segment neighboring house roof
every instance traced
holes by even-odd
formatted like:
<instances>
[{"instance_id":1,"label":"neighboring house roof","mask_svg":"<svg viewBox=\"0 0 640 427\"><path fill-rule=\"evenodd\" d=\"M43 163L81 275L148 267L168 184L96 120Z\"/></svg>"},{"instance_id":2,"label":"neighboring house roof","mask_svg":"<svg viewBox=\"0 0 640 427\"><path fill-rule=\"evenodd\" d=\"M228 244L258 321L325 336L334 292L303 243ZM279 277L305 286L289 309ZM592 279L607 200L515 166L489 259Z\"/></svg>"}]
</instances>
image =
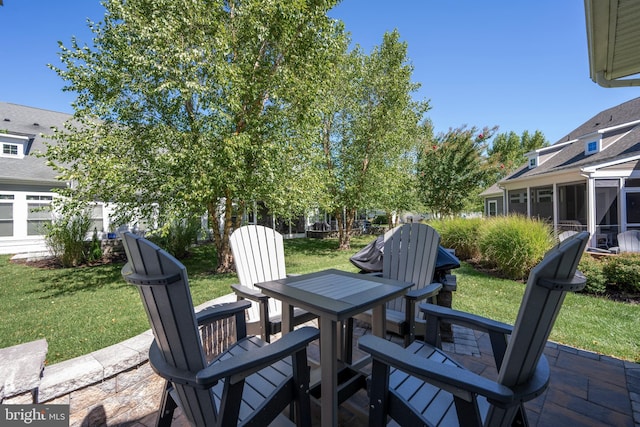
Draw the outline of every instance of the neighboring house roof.
<instances>
[{"instance_id":1,"label":"neighboring house roof","mask_svg":"<svg viewBox=\"0 0 640 427\"><path fill-rule=\"evenodd\" d=\"M14 182L23 183L28 182L59 186L64 185L57 180L55 171L45 163L47 159L35 156L36 152L46 152L45 139L41 134L53 134L52 128L63 128L64 122L72 117L70 114L62 113L14 104L0 102L0 134L5 133L16 135L26 136L32 139L29 150L23 159L0 157L0 183Z\"/></svg>"},{"instance_id":2,"label":"neighboring house roof","mask_svg":"<svg viewBox=\"0 0 640 427\"><path fill-rule=\"evenodd\" d=\"M555 172L587 168L591 166L614 162L622 162L636 156L640 156L640 98L636 98L612 108L603 111L594 116L551 146L540 150L541 154L555 149L556 153L534 168L529 169L528 165L524 165L509 176L500 181L501 183L539 176ZM603 132L602 139L603 148L599 153L585 155L585 142L584 137L598 132Z\"/></svg>"}]
</instances>

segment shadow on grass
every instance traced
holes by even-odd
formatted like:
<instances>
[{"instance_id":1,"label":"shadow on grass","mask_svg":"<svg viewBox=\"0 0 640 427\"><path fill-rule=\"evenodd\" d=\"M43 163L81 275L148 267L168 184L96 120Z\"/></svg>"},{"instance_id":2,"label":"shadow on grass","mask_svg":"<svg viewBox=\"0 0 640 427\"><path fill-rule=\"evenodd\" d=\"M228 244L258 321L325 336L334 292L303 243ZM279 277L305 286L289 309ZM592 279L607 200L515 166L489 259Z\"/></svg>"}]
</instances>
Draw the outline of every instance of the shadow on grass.
<instances>
[{"instance_id":1,"label":"shadow on grass","mask_svg":"<svg viewBox=\"0 0 640 427\"><path fill-rule=\"evenodd\" d=\"M330 255L339 250L339 243L337 238L313 239L315 238L302 238L298 239L293 239L285 240L285 256L289 253L294 253L315 256L323 256ZM375 239L376 236L351 237L351 250L359 250Z\"/></svg>"},{"instance_id":2,"label":"shadow on grass","mask_svg":"<svg viewBox=\"0 0 640 427\"><path fill-rule=\"evenodd\" d=\"M40 289L31 291L31 293L42 293L39 299L44 299L53 298L66 295L72 295L79 292L89 292L96 291L107 286L117 288L127 285L122 279L121 273L122 263L71 268L50 270L49 274L38 281L44 285Z\"/></svg>"}]
</instances>

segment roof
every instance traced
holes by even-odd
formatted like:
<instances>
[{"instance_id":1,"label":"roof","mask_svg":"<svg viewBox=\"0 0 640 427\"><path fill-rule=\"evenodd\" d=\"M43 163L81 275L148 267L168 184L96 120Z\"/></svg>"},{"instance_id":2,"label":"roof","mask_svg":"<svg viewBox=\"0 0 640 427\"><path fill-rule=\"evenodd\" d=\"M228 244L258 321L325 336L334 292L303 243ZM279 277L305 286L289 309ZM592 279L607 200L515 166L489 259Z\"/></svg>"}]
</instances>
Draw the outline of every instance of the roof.
<instances>
[{"instance_id":1,"label":"roof","mask_svg":"<svg viewBox=\"0 0 640 427\"><path fill-rule=\"evenodd\" d=\"M68 114L8 103L0 102L0 131L11 134L27 136L33 139L30 150L23 159L16 159L0 157L0 182L14 181L19 182L31 182L51 184L55 182L60 184L53 169L46 165L46 159L35 156L36 152L46 152L43 134L52 134L52 128L63 128L64 122L73 116Z\"/></svg>"},{"instance_id":2,"label":"roof","mask_svg":"<svg viewBox=\"0 0 640 427\"><path fill-rule=\"evenodd\" d=\"M640 3L636 0L584 0L590 72L591 79L603 87L630 86L640 85L640 78L628 78L640 73L640 19Z\"/></svg>"},{"instance_id":3,"label":"roof","mask_svg":"<svg viewBox=\"0 0 640 427\"><path fill-rule=\"evenodd\" d=\"M603 111L597 114L561 139L546 149L551 150L558 146L563 145L554 156L530 170L526 164L500 182L506 182L523 178L532 178L549 173L580 169L611 162L623 161L634 156L640 156L640 97ZM577 139L598 132L603 132L603 143L607 147L596 154L585 155L584 139Z\"/></svg>"}]
</instances>

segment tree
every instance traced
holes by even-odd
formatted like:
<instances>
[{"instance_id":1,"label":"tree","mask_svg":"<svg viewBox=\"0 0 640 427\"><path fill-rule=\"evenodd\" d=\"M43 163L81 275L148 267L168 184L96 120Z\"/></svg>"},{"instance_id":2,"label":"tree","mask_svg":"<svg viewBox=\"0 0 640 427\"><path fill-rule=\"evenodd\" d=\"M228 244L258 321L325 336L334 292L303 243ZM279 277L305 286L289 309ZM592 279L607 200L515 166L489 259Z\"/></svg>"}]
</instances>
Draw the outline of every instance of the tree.
<instances>
[{"instance_id":1,"label":"tree","mask_svg":"<svg viewBox=\"0 0 640 427\"><path fill-rule=\"evenodd\" d=\"M495 181L500 180L521 166L526 162L525 153L550 145L541 131L536 130L532 136L528 131L524 131L520 137L515 132L503 133L496 135L487 151L489 157L496 167L496 174Z\"/></svg>"},{"instance_id":2,"label":"tree","mask_svg":"<svg viewBox=\"0 0 640 427\"><path fill-rule=\"evenodd\" d=\"M318 108L322 127L321 147L323 155L328 209L333 212L338 222L340 249L348 249L350 245L350 236L357 209L372 207L399 208L401 204L399 195L406 187L413 167L408 167L409 153L415 153L416 134L420 120L428 108L428 103L412 101L411 94L420 87L411 81L412 68L407 62L407 45L399 40L398 31L384 34L381 46L374 48L370 55L363 54L359 47L344 55L334 69L334 78L324 87L324 95Z\"/></svg>"},{"instance_id":3,"label":"tree","mask_svg":"<svg viewBox=\"0 0 640 427\"><path fill-rule=\"evenodd\" d=\"M329 60L343 35L343 27L325 14L338 0L277 1L259 0L224 0L176 2L172 0L106 0L104 22L89 24L94 34L93 46L82 45L73 37L70 49L60 44L63 68L51 67L68 83L65 89L76 93L74 121L55 134L56 144L50 144L47 156L63 179L75 183L63 193L79 199L113 201L121 220L158 214L162 218L189 218L207 211L217 250L217 271L229 271L233 265L228 240L231 229L238 226L247 205L259 199L276 214L297 212L315 198L312 190L317 187L316 153L312 149L315 128L309 119L317 85L330 76Z\"/></svg>"},{"instance_id":4,"label":"tree","mask_svg":"<svg viewBox=\"0 0 640 427\"><path fill-rule=\"evenodd\" d=\"M476 127L468 128L464 126L455 129L451 129L446 133L434 137L430 122L425 123L423 146L418 157L418 174L420 197L425 206L429 211L438 216L451 216L456 215L477 204L477 196L493 176L492 167L483 154L486 149L486 142L498 128L484 128L480 133Z\"/></svg>"}]
</instances>

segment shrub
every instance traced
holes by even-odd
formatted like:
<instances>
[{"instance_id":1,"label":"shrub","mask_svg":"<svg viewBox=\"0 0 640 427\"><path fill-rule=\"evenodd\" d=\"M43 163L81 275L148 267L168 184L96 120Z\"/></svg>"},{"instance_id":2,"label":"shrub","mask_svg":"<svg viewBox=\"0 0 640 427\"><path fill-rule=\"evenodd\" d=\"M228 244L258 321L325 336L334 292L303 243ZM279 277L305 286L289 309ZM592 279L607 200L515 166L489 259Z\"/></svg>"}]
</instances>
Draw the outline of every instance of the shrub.
<instances>
[{"instance_id":1,"label":"shrub","mask_svg":"<svg viewBox=\"0 0 640 427\"><path fill-rule=\"evenodd\" d=\"M480 254L478 244L478 239L479 231L483 221L481 218L455 218L451 219L435 220L428 222L432 227L437 230L441 237L441 246L455 249L457 258L465 260L477 258Z\"/></svg>"},{"instance_id":2,"label":"shrub","mask_svg":"<svg viewBox=\"0 0 640 427\"><path fill-rule=\"evenodd\" d=\"M177 258L181 259L187 256L189 247L196 242L198 233L201 227L198 217L184 220L173 220L168 222L162 227L151 232L147 238Z\"/></svg>"},{"instance_id":3,"label":"shrub","mask_svg":"<svg viewBox=\"0 0 640 427\"><path fill-rule=\"evenodd\" d=\"M508 278L517 280L526 278L533 267L541 260L544 255L555 243L550 225L540 220L530 219L520 215L510 215L502 217L497 217L484 221L480 229L479 246L482 258L494 265Z\"/></svg>"},{"instance_id":4,"label":"shrub","mask_svg":"<svg viewBox=\"0 0 640 427\"><path fill-rule=\"evenodd\" d=\"M373 219L372 224L383 225L388 224L388 219L387 215L381 214L382 215L378 215Z\"/></svg>"},{"instance_id":5,"label":"shrub","mask_svg":"<svg viewBox=\"0 0 640 427\"><path fill-rule=\"evenodd\" d=\"M603 272L606 277L608 282L620 288L620 290L635 293L640 292L640 254L622 254L610 258L603 268Z\"/></svg>"},{"instance_id":6,"label":"shrub","mask_svg":"<svg viewBox=\"0 0 640 427\"><path fill-rule=\"evenodd\" d=\"M61 264L65 268L79 265L85 262L87 258L87 254L85 249L85 238L91 226L91 217L89 211L86 210L74 213L70 211L64 212L50 224L46 225L45 242L55 257Z\"/></svg>"},{"instance_id":7,"label":"shrub","mask_svg":"<svg viewBox=\"0 0 640 427\"><path fill-rule=\"evenodd\" d=\"M94 230L87 257L88 261L93 262L101 260L103 256L102 248L101 247L101 243L97 235L97 231L94 227Z\"/></svg>"},{"instance_id":8,"label":"shrub","mask_svg":"<svg viewBox=\"0 0 640 427\"><path fill-rule=\"evenodd\" d=\"M602 294L606 292L607 288L607 278L603 271L604 266L606 262L598 260L587 254L583 254L580 262L578 268L586 277L587 281L583 292L593 294Z\"/></svg>"}]
</instances>

